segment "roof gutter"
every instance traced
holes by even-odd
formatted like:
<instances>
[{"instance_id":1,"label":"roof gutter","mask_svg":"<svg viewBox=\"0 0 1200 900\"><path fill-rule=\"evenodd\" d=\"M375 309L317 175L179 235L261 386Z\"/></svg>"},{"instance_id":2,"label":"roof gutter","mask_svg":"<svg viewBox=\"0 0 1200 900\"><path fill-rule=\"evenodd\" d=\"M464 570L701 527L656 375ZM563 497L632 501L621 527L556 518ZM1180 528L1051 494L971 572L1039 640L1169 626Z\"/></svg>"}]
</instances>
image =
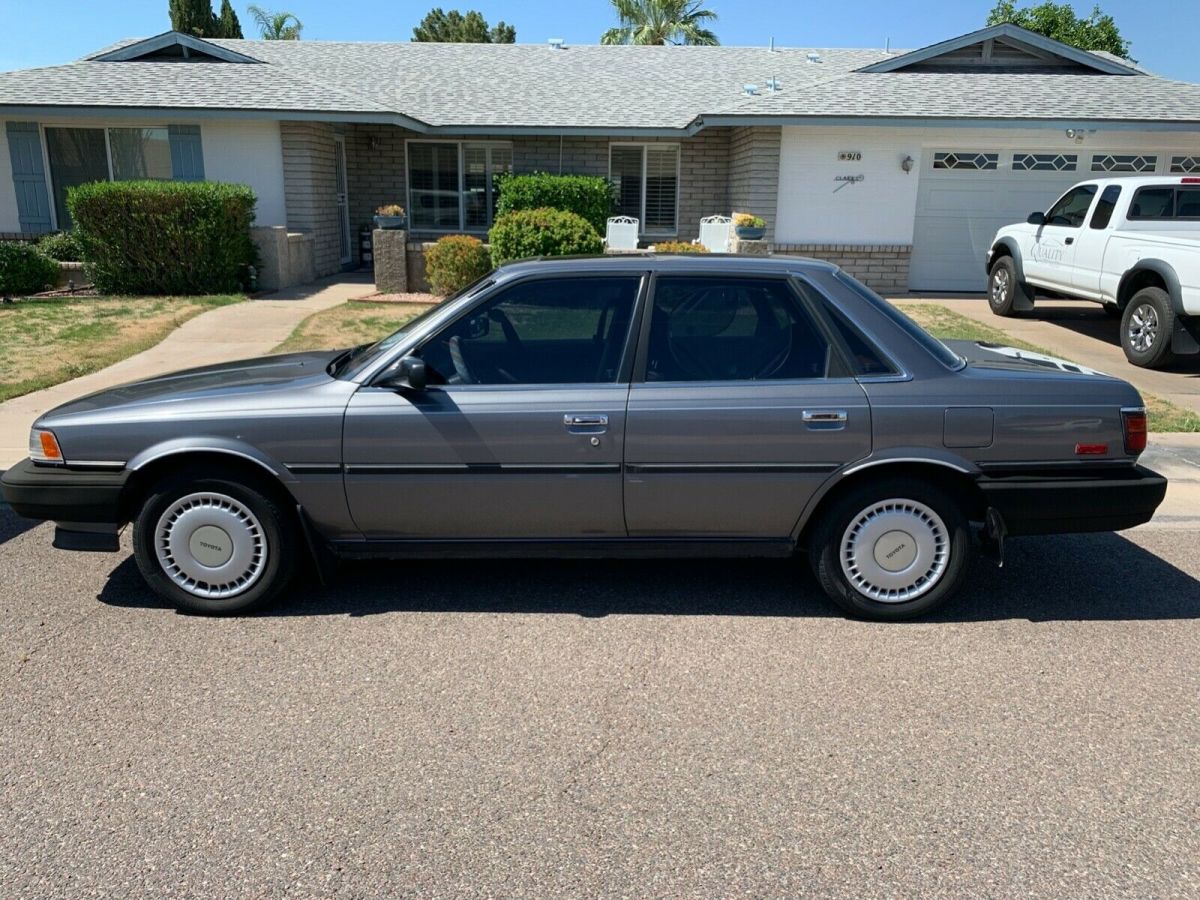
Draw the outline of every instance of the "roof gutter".
<instances>
[{"instance_id":1,"label":"roof gutter","mask_svg":"<svg viewBox=\"0 0 1200 900\"><path fill-rule=\"evenodd\" d=\"M703 117L703 127L782 126L856 126L881 127L1003 128L1022 128L1054 130L1067 128L1115 131L1200 132L1200 120L1163 121L1159 119L1142 120L991 118L935 117L806 116L801 115L720 115Z\"/></svg>"}]
</instances>

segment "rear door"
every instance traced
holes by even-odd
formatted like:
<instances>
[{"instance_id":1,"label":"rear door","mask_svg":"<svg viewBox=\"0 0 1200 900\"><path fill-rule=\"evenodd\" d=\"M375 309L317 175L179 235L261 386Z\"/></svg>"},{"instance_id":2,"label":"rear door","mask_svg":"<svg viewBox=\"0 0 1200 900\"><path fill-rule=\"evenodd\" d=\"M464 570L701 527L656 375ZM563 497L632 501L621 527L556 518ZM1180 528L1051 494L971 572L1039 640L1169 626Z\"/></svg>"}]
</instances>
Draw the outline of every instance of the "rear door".
<instances>
[{"instance_id":1,"label":"rear door","mask_svg":"<svg viewBox=\"0 0 1200 900\"><path fill-rule=\"evenodd\" d=\"M835 468L869 453L871 444L870 411L864 391L852 376L800 289L785 277L731 275L655 276L628 404L625 441L625 514L630 536L778 539L788 537L809 498Z\"/></svg>"}]
</instances>

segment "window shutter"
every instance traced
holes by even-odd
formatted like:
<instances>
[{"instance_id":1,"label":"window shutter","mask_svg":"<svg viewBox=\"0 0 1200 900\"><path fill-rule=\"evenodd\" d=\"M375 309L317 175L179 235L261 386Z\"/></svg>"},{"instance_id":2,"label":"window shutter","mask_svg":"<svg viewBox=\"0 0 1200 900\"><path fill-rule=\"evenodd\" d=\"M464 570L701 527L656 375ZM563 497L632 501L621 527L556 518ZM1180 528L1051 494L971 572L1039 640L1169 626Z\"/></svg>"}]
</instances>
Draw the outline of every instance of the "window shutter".
<instances>
[{"instance_id":1,"label":"window shutter","mask_svg":"<svg viewBox=\"0 0 1200 900\"><path fill-rule=\"evenodd\" d=\"M646 157L645 221L643 225L643 232L673 233L677 230L676 215L678 188L678 147L660 148L649 144Z\"/></svg>"},{"instance_id":2,"label":"window shutter","mask_svg":"<svg viewBox=\"0 0 1200 900\"><path fill-rule=\"evenodd\" d=\"M169 125L168 130L172 164L172 176L175 181L204 181L203 153L199 126L191 125Z\"/></svg>"},{"instance_id":3,"label":"window shutter","mask_svg":"<svg viewBox=\"0 0 1200 900\"><path fill-rule=\"evenodd\" d=\"M52 225L40 134L36 123L10 122L6 123L6 128L19 221L22 231L28 233L42 233L52 230Z\"/></svg>"}]
</instances>

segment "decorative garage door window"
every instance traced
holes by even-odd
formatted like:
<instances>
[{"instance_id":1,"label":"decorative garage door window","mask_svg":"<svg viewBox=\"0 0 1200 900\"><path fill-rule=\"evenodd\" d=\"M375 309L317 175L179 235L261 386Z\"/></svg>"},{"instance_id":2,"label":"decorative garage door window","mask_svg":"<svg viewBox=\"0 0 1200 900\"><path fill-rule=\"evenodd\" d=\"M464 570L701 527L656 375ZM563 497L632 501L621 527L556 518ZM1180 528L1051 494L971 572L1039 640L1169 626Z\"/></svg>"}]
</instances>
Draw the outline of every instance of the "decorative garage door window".
<instances>
[{"instance_id":1,"label":"decorative garage door window","mask_svg":"<svg viewBox=\"0 0 1200 900\"><path fill-rule=\"evenodd\" d=\"M937 170L959 170L990 171L998 169L999 153L965 151L940 151L933 154L933 168Z\"/></svg>"},{"instance_id":2,"label":"decorative garage door window","mask_svg":"<svg viewBox=\"0 0 1200 900\"><path fill-rule=\"evenodd\" d=\"M1052 172L1075 171L1079 157L1075 154L1047 153L1014 153L1012 167L1016 171L1039 171Z\"/></svg>"},{"instance_id":3,"label":"decorative garage door window","mask_svg":"<svg viewBox=\"0 0 1200 900\"><path fill-rule=\"evenodd\" d=\"M1185 174L1194 173L1200 170L1200 156L1171 156L1170 172L1176 174Z\"/></svg>"},{"instance_id":4,"label":"decorative garage door window","mask_svg":"<svg viewBox=\"0 0 1200 900\"><path fill-rule=\"evenodd\" d=\"M1157 164L1157 155L1107 154L1097 154L1092 157L1091 171L1095 172L1118 173L1132 173L1153 172Z\"/></svg>"}]
</instances>

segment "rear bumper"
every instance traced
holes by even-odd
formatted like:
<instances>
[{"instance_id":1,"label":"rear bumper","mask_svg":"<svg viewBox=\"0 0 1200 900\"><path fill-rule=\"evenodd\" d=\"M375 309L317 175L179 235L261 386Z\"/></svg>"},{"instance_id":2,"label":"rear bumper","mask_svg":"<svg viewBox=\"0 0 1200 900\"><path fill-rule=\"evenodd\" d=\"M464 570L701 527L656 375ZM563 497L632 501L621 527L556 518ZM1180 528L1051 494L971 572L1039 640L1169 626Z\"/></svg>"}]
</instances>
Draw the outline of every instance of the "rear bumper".
<instances>
[{"instance_id":1,"label":"rear bumper","mask_svg":"<svg viewBox=\"0 0 1200 900\"><path fill-rule=\"evenodd\" d=\"M981 478L978 483L989 505L1001 512L1010 535L1029 535L1122 530L1148 522L1166 495L1167 479L1139 465L1134 467L1081 477L1022 475Z\"/></svg>"},{"instance_id":2,"label":"rear bumper","mask_svg":"<svg viewBox=\"0 0 1200 900\"><path fill-rule=\"evenodd\" d=\"M39 466L27 459L5 472L0 481L0 490L4 499L18 515L33 519L56 521L65 525L119 525L123 523L121 495L131 473L127 471L96 471L57 466ZM78 530L96 530L84 527Z\"/></svg>"}]
</instances>

